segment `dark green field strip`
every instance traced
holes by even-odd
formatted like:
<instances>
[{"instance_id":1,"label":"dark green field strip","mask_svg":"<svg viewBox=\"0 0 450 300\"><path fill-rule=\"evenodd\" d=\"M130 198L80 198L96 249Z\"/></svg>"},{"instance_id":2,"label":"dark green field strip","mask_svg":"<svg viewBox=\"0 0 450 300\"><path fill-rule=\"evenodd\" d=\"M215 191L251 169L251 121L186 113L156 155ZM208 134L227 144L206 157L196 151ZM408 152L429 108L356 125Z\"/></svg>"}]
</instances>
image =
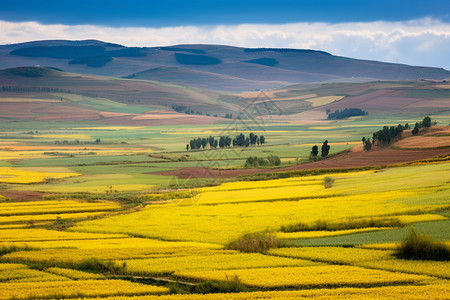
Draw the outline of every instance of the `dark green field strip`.
<instances>
[{"instance_id":1,"label":"dark green field strip","mask_svg":"<svg viewBox=\"0 0 450 300\"><path fill-rule=\"evenodd\" d=\"M15 164L16 166L25 167L36 167L63 166L74 166L87 165L106 164L110 163L112 164L119 163L154 162L159 160L145 155L129 155L107 156L102 156L92 155L94 156L72 157L44 158L31 159L20 161Z\"/></svg>"},{"instance_id":2,"label":"dark green field strip","mask_svg":"<svg viewBox=\"0 0 450 300\"><path fill-rule=\"evenodd\" d=\"M330 237L306 239L293 240L294 245L299 246L350 246L366 244L400 242L407 234L410 227L405 227L407 228L369 232L358 233L334 237ZM416 223L411 226L418 233L429 235L437 240L446 241L450 240L450 220L444 220L440 221L433 221Z\"/></svg>"}]
</instances>

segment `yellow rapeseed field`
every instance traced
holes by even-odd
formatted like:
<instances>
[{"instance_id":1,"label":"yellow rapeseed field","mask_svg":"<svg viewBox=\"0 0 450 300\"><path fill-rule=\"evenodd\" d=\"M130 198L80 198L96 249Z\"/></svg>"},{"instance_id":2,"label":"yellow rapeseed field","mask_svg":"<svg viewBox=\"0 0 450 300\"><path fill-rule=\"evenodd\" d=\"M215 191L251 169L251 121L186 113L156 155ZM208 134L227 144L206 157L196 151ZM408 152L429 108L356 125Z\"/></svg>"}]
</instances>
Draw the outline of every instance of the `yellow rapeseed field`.
<instances>
[{"instance_id":1,"label":"yellow rapeseed field","mask_svg":"<svg viewBox=\"0 0 450 300\"><path fill-rule=\"evenodd\" d=\"M40 299L46 298L48 299L60 297L62 294L66 298L71 298L83 296L89 296L94 297L99 296L128 295L157 294L169 292L167 288L148 285L144 285L121 280L79 280L75 281L53 282L32 282L10 283L0 283L0 299L27 299L31 298Z\"/></svg>"},{"instance_id":2,"label":"yellow rapeseed field","mask_svg":"<svg viewBox=\"0 0 450 300\"><path fill-rule=\"evenodd\" d=\"M169 257L146 259L126 260L127 270L134 274L155 274L179 272L192 271L215 270L238 269L269 267L300 266L307 266L316 265L318 264L310 261L265 255L257 253L240 253L231 251L223 253L219 252L202 255L195 255L179 257ZM122 266L122 260L117 263Z\"/></svg>"},{"instance_id":3,"label":"yellow rapeseed field","mask_svg":"<svg viewBox=\"0 0 450 300\"><path fill-rule=\"evenodd\" d=\"M27 251L19 251L3 255L4 261L17 261L29 263L50 263L56 261L66 264L78 263L86 259L91 257L103 260L138 259L147 258L178 257L198 255L210 256L215 255L215 251L211 249L198 247L190 247L176 246L174 243L173 247L153 247L149 245L145 247L138 248L106 248L105 246L91 249L55 248ZM32 248L36 248L36 243L25 243ZM132 243L127 238L128 247L136 245ZM75 245L80 241L73 241L68 245ZM62 242L57 245L63 247L64 243ZM14 244L20 246L24 244ZM37 245L44 245L42 243ZM114 246L110 244L109 246Z\"/></svg>"},{"instance_id":4,"label":"yellow rapeseed field","mask_svg":"<svg viewBox=\"0 0 450 300\"><path fill-rule=\"evenodd\" d=\"M0 203L0 215L2 216L23 215L32 214L67 213L99 211L106 211L118 209L121 207L117 203L109 201L103 201L89 202L70 200L55 200L51 201L22 202L4 203Z\"/></svg>"},{"instance_id":5,"label":"yellow rapeseed field","mask_svg":"<svg viewBox=\"0 0 450 300\"><path fill-rule=\"evenodd\" d=\"M45 179L50 178L55 179L71 177L76 176L80 176L81 174L73 172L51 172L51 168L48 168L49 172L43 172L7 167L0 167L0 182L6 183L10 183L25 184L43 182Z\"/></svg>"},{"instance_id":6,"label":"yellow rapeseed field","mask_svg":"<svg viewBox=\"0 0 450 300\"><path fill-rule=\"evenodd\" d=\"M154 253L167 253L171 251L180 252L179 249L187 249L187 253L191 253L192 249L198 249L195 251L202 251L202 249L221 249L223 246L215 244L196 242L172 242L143 238L108 238L107 234L105 239L98 238L98 239L51 240L45 241L32 241L25 243L33 248L45 249L54 248L68 248L92 250L99 249L99 250L106 249L129 249L130 247L138 249L146 248L153 249ZM20 245L24 242L11 243L13 242L6 242L5 244L16 244Z\"/></svg>"},{"instance_id":7,"label":"yellow rapeseed field","mask_svg":"<svg viewBox=\"0 0 450 300\"><path fill-rule=\"evenodd\" d=\"M269 251L269 254L277 255L285 257L293 257L318 261L334 263L352 264L363 261L373 261L391 258L392 251L362 249L356 248L332 247L292 247L290 248L285 248L273 249Z\"/></svg>"},{"instance_id":8,"label":"yellow rapeseed field","mask_svg":"<svg viewBox=\"0 0 450 300\"><path fill-rule=\"evenodd\" d=\"M54 274L38 270L30 269L26 265L14 264L0 264L0 282L30 282L53 281L65 281L70 279L64 276L59 276L60 274Z\"/></svg>"},{"instance_id":9,"label":"yellow rapeseed field","mask_svg":"<svg viewBox=\"0 0 450 300\"><path fill-rule=\"evenodd\" d=\"M450 261L415 261L399 259L391 259L389 260L380 260L366 261L358 263L359 266L377 269L381 269L390 271L410 273L417 274L429 275L434 276L450 279Z\"/></svg>"},{"instance_id":10,"label":"yellow rapeseed field","mask_svg":"<svg viewBox=\"0 0 450 300\"><path fill-rule=\"evenodd\" d=\"M259 299L316 299L323 300L360 299L364 300L381 299L385 300L398 299L423 300L424 299L447 300L450 293L450 284L446 283L441 284L421 285L415 286L409 285L373 287L374 288L344 288L322 289L291 290L263 291L238 293L204 294L192 294L184 295L180 294L174 295L150 296L118 297L113 297L101 298L104 300L173 300L177 299L182 300L236 300ZM93 298L84 300L95 300Z\"/></svg>"},{"instance_id":11,"label":"yellow rapeseed field","mask_svg":"<svg viewBox=\"0 0 450 300\"><path fill-rule=\"evenodd\" d=\"M78 223L73 229L79 231L91 232L122 233L137 234L150 237L174 240L199 241L224 244L237 238L243 234L265 230L278 231L281 226L298 222L311 223L321 220L336 222L350 218L359 218L410 213L418 210L427 211L438 209L447 205L408 205L404 203L391 201L397 198L407 197L416 193L408 191L393 191L387 192L330 197L315 199L304 199L296 201L282 201L231 203L214 205L199 205L183 206L172 204L146 206L144 210L134 213ZM266 197L277 197L275 193Z\"/></svg>"},{"instance_id":12,"label":"yellow rapeseed field","mask_svg":"<svg viewBox=\"0 0 450 300\"><path fill-rule=\"evenodd\" d=\"M36 214L12 216L0 216L0 224L4 224L25 223L29 226L33 226L44 221L52 221L54 222L58 220L59 217L61 220L70 219L80 219L98 216L106 213L104 210L99 212L93 212L71 213L66 213L44 214Z\"/></svg>"},{"instance_id":13,"label":"yellow rapeseed field","mask_svg":"<svg viewBox=\"0 0 450 300\"><path fill-rule=\"evenodd\" d=\"M215 280L224 281L235 275L239 277L246 285L263 288L281 288L293 287L302 288L335 287L347 286L358 287L367 287L380 285L413 283L418 284L432 283L435 279L426 276L391 272L379 270L366 269L352 266L327 265L323 266L289 267L281 268L277 267L271 268L249 269L205 271L179 272L178 275L185 278L208 280Z\"/></svg>"},{"instance_id":14,"label":"yellow rapeseed field","mask_svg":"<svg viewBox=\"0 0 450 300\"><path fill-rule=\"evenodd\" d=\"M28 228L26 229L4 229L0 231L0 242L19 242L42 241L69 240L86 240L97 239L120 238L124 238L129 236L121 234L108 234L86 233L72 232L52 230L37 228Z\"/></svg>"},{"instance_id":15,"label":"yellow rapeseed field","mask_svg":"<svg viewBox=\"0 0 450 300\"><path fill-rule=\"evenodd\" d=\"M88 135L84 134L66 133L62 133L60 134L45 134L33 135L34 138L41 138L52 139L73 140L77 139L79 140L88 139L92 139L92 137Z\"/></svg>"},{"instance_id":16,"label":"yellow rapeseed field","mask_svg":"<svg viewBox=\"0 0 450 300\"><path fill-rule=\"evenodd\" d=\"M105 279L105 277L101 274L89 273L71 269L63 268L59 268L53 267L55 268L49 268L45 269L45 271L53 274L62 276L75 280L79 280L98 279Z\"/></svg>"}]
</instances>

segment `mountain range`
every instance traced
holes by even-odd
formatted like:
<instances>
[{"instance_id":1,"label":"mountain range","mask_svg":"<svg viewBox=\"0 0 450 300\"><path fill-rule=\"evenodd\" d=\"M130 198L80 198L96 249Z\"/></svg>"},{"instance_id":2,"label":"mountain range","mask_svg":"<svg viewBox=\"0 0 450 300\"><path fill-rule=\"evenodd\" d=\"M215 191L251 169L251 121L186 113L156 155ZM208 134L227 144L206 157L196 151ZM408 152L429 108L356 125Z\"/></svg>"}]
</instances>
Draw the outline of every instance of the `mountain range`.
<instances>
[{"instance_id":1,"label":"mountain range","mask_svg":"<svg viewBox=\"0 0 450 300\"><path fill-rule=\"evenodd\" d=\"M341 57L323 51L299 49L259 48L246 48L218 45L178 45L163 47L126 47L121 45L93 40L76 41L54 40L52 41L38 41L0 46L0 69L30 66L42 66L56 68L65 72L153 81L189 86L226 93L237 93L246 91L267 90L295 84L325 82L360 82L378 80L416 80L425 79L442 80L450 78L450 71L440 68L413 66Z\"/></svg>"}]
</instances>

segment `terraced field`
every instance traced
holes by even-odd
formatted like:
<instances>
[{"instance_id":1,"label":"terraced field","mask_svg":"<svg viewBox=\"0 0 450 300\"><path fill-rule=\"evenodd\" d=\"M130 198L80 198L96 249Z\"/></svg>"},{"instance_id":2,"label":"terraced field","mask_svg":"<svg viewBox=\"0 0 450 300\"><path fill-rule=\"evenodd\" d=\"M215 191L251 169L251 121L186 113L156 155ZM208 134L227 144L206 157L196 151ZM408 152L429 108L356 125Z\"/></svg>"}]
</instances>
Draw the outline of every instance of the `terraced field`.
<instances>
[{"instance_id":1,"label":"terraced field","mask_svg":"<svg viewBox=\"0 0 450 300\"><path fill-rule=\"evenodd\" d=\"M0 299L250 299L288 299L309 298L328 299L369 298L448 299L450 294L450 261L412 260L396 258L394 252L411 228L449 245L450 173L448 127L448 116L435 116L440 125L411 138L408 134L392 147L375 148L372 153L361 150L361 136L370 136L381 124L395 125L400 116L390 116L382 120L369 117L307 124L272 122L261 129L257 124L228 123L190 126L140 126L104 124L89 121L61 123L57 122L19 121L12 127L7 121L0 126ZM186 151L186 143L193 138L236 134L240 130L266 136L267 144L245 148L210 149ZM246 169L243 164L248 156L266 157L271 154L281 156L281 168ZM236 242L252 236L263 236L276 242L271 247L253 252L234 246ZM313 145L321 145L326 138L330 141L332 158L307 163ZM112 107L112 103L78 99L88 106ZM312 96L313 100L329 102L339 99ZM416 119L405 117L401 122L412 122Z\"/></svg>"}]
</instances>

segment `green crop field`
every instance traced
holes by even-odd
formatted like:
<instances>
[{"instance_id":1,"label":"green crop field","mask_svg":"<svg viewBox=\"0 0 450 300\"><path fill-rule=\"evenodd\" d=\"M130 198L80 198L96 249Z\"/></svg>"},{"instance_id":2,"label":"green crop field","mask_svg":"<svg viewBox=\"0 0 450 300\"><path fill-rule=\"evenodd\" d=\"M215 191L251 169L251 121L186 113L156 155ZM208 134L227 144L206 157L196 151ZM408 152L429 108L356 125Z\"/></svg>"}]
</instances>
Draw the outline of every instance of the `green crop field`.
<instances>
[{"instance_id":1,"label":"green crop field","mask_svg":"<svg viewBox=\"0 0 450 300\"><path fill-rule=\"evenodd\" d=\"M406 129L401 141L410 141L410 148L383 145L366 152L362 150L362 137L369 138L384 126L413 125L424 118L423 113L399 110L388 114L376 114L339 120L295 120L284 118L263 121L219 118L212 124L167 125L142 123L116 124L107 117L97 120L0 120L0 291L0 299L105 298L119 296L123 299L224 299L321 297L325 299L342 298L432 298L443 299L450 294L449 260L412 260L396 256L396 250L412 229L420 236L425 235L439 246L449 250L450 172L448 134L450 117L445 110L431 116L435 126L414 137ZM72 107L101 112L126 114L133 117L148 112L167 113L167 107L134 103L120 103L104 97L52 94L47 100L63 99ZM227 136L233 138L239 134L264 136L266 143L245 147L235 146L186 150L192 139ZM319 97L369 94L358 85L329 85L310 85L299 93L295 88L276 94L278 98L315 94ZM246 166L248 157L266 158L270 155L280 157L280 165ZM420 84L379 82L371 85L373 89L401 89ZM407 97L444 97L446 92L424 90ZM321 147L326 139L331 147L327 158L320 158ZM419 147L443 138L444 145ZM310 155L314 145L318 145L319 155L315 160Z\"/></svg>"}]
</instances>

